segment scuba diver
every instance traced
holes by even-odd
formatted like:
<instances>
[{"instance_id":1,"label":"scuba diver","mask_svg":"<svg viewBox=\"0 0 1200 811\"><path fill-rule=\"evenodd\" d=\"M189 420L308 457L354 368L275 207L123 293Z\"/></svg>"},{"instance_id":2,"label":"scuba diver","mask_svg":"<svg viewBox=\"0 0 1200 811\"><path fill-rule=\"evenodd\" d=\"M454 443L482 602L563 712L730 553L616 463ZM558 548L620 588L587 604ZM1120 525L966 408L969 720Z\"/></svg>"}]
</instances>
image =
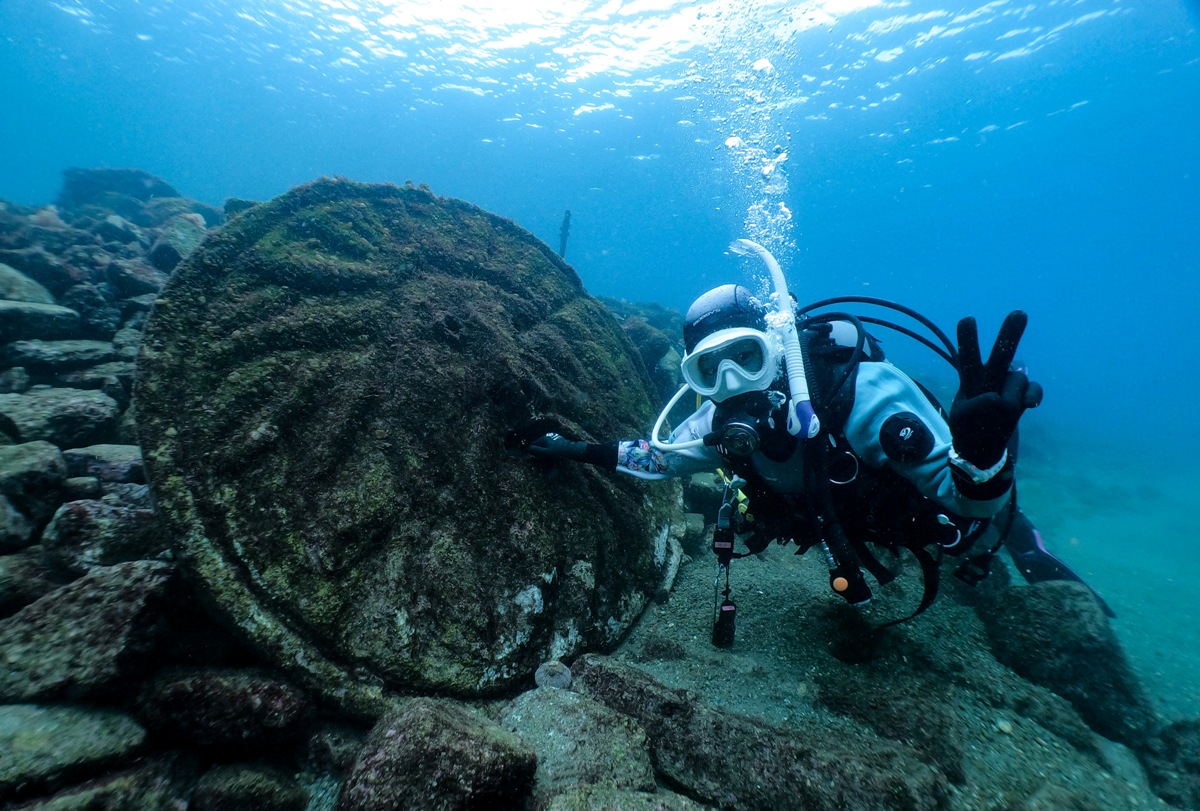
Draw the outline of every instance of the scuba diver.
<instances>
[{"instance_id":1,"label":"scuba diver","mask_svg":"<svg viewBox=\"0 0 1200 811\"><path fill-rule=\"evenodd\" d=\"M865 603L873 596L863 570L883 585L896 575L876 557L876 548L897 555L906 548L919 560L925 583L920 605L912 614L884 625L906 621L925 610L935 598L943 555L960 559L954 574L973 586L986 576L999 547L1006 547L1022 575L1030 582L1052 579L1083 581L1045 548L1035 528L1017 507L1014 474L1017 426L1024 411L1041 403L1043 389L1012 363L1028 319L1022 311L1008 314L985 362L981 355L975 318L959 321L957 348L937 326L912 310L878 299L842 296L797 309L778 263L765 247L740 239L730 247L740 254L755 254L766 263L776 288L771 303L761 301L742 285L724 284L695 299L684 319L683 384L659 416L649 439L588 443L549 433L535 437L524 448L536 457L584 462L644 479L660 479L719 469L727 482L712 544L725 576L724 600L715 607L714 645L732 645L734 607L728 581L730 560L764 550L772 540L797 543L799 555L817 546L828 564L831 590L853 606ZM863 322L886 326L924 343L956 367L960 385L947 415L927 389L886 360L877 340L864 329ZM942 345L907 328L880 319L840 312L811 315L811 311L846 301L885 306L914 318L934 333ZM702 403L665 440L660 434L669 413L689 391ZM749 551L735 554L735 540Z\"/></svg>"}]
</instances>

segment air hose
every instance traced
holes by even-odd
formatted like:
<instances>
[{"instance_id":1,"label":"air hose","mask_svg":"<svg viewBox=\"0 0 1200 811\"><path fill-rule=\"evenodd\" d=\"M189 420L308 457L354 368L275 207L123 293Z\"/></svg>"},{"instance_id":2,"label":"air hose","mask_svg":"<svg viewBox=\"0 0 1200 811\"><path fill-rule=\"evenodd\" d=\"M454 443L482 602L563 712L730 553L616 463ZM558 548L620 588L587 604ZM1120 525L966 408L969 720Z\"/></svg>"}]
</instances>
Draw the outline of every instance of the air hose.
<instances>
[{"instance_id":1,"label":"air hose","mask_svg":"<svg viewBox=\"0 0 1200 811\"><path fill-rule=\"evenodd\" d=\"M777 261L768 250L756 242L742 238L734 241L730 246L731 250L741 255L753 253L762 259L772 277L776 301L776 313L768 318L768 325L777 332L782 341L791 400L788 407L787 430L789 434L809 439L814 438L820 432L820 422L812 406L805 368L804 356L795 324L795 305L789 293L785 276Z\"/></svg>"}]
</instances>

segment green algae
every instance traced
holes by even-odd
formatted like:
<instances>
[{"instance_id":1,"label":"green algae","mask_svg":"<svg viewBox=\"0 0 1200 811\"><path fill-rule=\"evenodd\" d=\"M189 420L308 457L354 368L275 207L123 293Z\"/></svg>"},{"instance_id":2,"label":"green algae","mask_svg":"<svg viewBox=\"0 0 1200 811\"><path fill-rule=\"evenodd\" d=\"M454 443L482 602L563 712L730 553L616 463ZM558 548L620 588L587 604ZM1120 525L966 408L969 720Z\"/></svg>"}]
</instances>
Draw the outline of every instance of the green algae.
<instances>
[{"instance_id":1,"label":"green algae","mask_svg":"<svg viewBox=\"0 0 1200 811\"><path fill-rule=\"evenodd\" d=\"M547 657L553 640L572 639L577 650L609 646L646 601L659 577L652 541L672 512L676 491L667 485L653 490L591 470L546 470L504 450L504 432L536 418L590 438L642 435L654 412L652 388L636 351L604 307L584 293L577 277L550 249L511 223L459 201L436 198L426 190L326 180L249 209L212 236L177 270L154 308L142 347L135 394L148 476L179 548L215 613L339 703L365 711L388 689L477 694L512 688ZM561 576L582 559L595 571L592 583Z\"/></svg>"}]
</instances>

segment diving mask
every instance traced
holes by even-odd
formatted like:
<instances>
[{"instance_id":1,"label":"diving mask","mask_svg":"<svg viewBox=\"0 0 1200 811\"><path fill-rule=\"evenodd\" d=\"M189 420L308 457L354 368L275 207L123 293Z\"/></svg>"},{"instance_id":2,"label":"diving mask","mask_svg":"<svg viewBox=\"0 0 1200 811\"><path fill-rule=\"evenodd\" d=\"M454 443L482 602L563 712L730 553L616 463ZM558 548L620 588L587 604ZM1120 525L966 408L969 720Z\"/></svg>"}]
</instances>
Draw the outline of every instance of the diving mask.
<instances>
[{"instance_id":1,"label":"diving mask","mask_svg":"<svg viewBox=\"0 0 1200 811\"><path fill-rule=\"evenodd\" d=\"M698 394L719 402L739 394L767 389L778 374L780 353L773 338L758 330L740 327L720 330L702 339L681 361L681 375L690 388Z\"/></svg>"}]
</instances>

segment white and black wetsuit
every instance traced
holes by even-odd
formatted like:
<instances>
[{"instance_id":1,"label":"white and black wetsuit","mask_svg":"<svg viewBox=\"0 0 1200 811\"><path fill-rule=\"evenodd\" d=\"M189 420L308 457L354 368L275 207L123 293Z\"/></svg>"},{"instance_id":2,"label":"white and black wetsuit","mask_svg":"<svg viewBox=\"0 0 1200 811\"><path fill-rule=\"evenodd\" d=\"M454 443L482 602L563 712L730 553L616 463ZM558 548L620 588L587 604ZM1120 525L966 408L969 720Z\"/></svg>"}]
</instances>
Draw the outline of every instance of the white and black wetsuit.
<instances>
[{"instance_id":1,"label":"white and black wetsuit","mask_svg":"<svg viewBox=\"0 0 1200 811\"><path fill-rule=\"evenodd\" d=\"M1011 490L1011 474L983 489L955 475L948 463L951 440L950 427L912 378L887 361L864 361L857 367L854 402L841 431L860 464L876 470L887 469L909 482L919 493L951 514L970 519L991 519L1007 503ZM724 468L728 463L716 446L703 446L662 453L644 439L617 442L616 471L645 479L663 479ZM748 459L756 476L776 494L801 494L805 487L804 443L796 443L796 450L784 461L774 461L758 451ZM671 434L670 442L683 442L703 438L712 432L716 406L709 400Z\"/></svg>"}]
</instances>

